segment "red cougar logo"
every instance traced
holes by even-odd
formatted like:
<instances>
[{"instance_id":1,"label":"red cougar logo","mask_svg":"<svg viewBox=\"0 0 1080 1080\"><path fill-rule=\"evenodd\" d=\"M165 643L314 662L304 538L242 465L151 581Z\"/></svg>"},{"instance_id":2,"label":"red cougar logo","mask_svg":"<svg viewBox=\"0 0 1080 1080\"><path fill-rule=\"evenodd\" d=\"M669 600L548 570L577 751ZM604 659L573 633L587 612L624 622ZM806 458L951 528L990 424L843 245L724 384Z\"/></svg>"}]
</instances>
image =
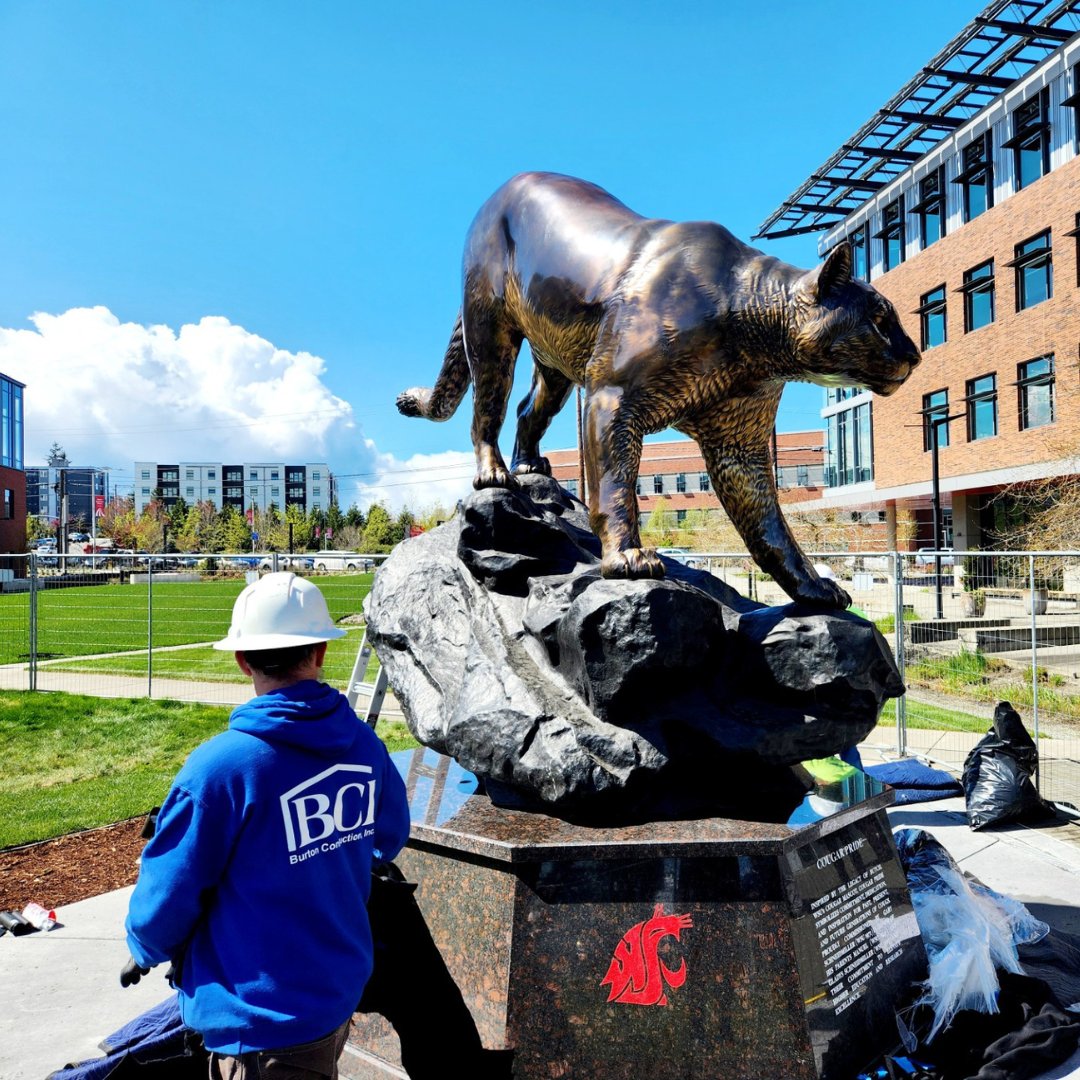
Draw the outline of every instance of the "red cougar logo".
<instances>
[{"instance_id":1,"label":"red cougar logo","mask_svg":"<svg viewBox=\"0 0 1080 1080\"><path fill-rule=\"evenodd\" d=\"M663 937L670 935L681 941L681 930L693 926L690 915L663 915L663 904L657 904L651 919L633 926L616 946L610 966L600 985L610 984L609 1001L643 1005L664 1005L668 1004L664 983L673 988L682 986L687 975L685 959L674 972L665 966L658 956L658 946Z\"/></svg>"}]
</instances>

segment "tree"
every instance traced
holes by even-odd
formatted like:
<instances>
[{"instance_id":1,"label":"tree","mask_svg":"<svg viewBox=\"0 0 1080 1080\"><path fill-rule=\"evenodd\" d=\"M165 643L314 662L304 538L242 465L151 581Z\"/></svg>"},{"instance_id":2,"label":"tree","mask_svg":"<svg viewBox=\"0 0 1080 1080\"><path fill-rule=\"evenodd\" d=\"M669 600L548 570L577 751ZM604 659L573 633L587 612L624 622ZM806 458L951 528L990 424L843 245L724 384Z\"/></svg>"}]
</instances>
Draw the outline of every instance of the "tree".
<instances>
[{"instance_id":1,"label":"tree","mask_svg":"<svg viewBox=\"0 0 1080 1080\"><path fill-rule=\"evenodd\" d=\"M333 537L337 537L341 531L345 523L345 519L335 499L331 502L326 514L326 525L331 531Z\"/></svg>"},{"instance_id":2,"label":"tree","mask_svg":"<svg viewBox=\"0 0 1080 1080\"><path fill-rule=\"evenodd\" d=\"M308 549L312 540L312 527L309 518L302 510L298 504L291 504L286 506L285 517L285 524L286 544L288 544L288 538L289 526L292 525L292 551L304 551Z\"/></svg>"},{"instance_id":3,"label":"tree","mask_svg":"<svg viewBox=\"0 0 1080 1080\"><path fill-rule=\"evenodd\" d=\"M388 553L394 545L394 524L386 508L377 502L369 509L366 526L363 533L359 549L368 553Z\"/></svg>"},{"instance_id":4,"label":"tree","mask_svg":"<svg viewBox=\"0 0 1080 1080\"><path fill-rule=\"evenodd\" d=\"M225 506L221 512L222 542L224 551L235 552L248 552L251 548L251 530L245 517L234 506Z\"/></svg>"},{"instance_id":5,"label":"tree","mask_svg":"<svg viewBox=\"0 0 1080 1080\"><path fill-rule=\"evenodd\" d=\"M394 521L393 542L397 543L411 535L411 529L415 522L415 517L408 508L404 508Z\"/></svg>"},{"instance_id":6,"label":"tree","mask_svg":"<svg viewBox=\"0 0 1080 1080\"><path fill-rule=\"evenodd\" d=\"M189 507L183 497L178 497L174 505L166 511L168 519L170 532L175 536L182 530L188 517Z\"/></svg>"},{"instance_id":7,"label":"tree","mask_svg":"<svg viewBox=\"0 0 1080 1080\"><path fill-rule=\"evenodd\" d=\"M674 543L675 514L667 509L668 504L666 499L660 496L641 529L642 533L648 534L648 541L650 546L670 546Z\"/></svg>"},{"instance_id":8,"label":"tree","mask_svg":"<svg viewBox=\"0 0 1080 1080\"><path fill-rule=\"evenodd\" d=\"M361 510L353 503L346 512L344 522L345 526L362 532L366 523L365 516Z\"/></svg>"}]
</instances>

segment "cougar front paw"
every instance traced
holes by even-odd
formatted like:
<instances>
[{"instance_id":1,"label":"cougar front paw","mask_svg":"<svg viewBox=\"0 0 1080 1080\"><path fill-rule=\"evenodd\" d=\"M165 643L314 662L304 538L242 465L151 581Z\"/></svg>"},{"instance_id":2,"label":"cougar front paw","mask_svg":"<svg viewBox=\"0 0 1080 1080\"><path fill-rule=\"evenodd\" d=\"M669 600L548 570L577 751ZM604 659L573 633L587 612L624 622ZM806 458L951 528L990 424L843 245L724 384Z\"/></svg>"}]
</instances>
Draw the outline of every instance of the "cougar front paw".
<instances>
[{"instance_id":1,"label":"cougar front paw","mask_svg":"<svg viewBox=\"0 0 1080 1080\"><path fill-rule=\"evenodd\" d=\"M501 465L479 470L474 477L473 488L479 490L486 488L497 488L514 489L519 486L505 466Z\"/></svg>"},{"instance_id":2,"label":"cougar front paw","mask_svg":"<svg viewBox=\"0 0 1080 1080\"><path fill-rule=\"evenodd\" d=\"M660 558L652 548L630 548L604 556L601 563L601 577L609 579L621 578L632 579L659 579L665 577L665 566Z\"/></svg>"}]
</instances>

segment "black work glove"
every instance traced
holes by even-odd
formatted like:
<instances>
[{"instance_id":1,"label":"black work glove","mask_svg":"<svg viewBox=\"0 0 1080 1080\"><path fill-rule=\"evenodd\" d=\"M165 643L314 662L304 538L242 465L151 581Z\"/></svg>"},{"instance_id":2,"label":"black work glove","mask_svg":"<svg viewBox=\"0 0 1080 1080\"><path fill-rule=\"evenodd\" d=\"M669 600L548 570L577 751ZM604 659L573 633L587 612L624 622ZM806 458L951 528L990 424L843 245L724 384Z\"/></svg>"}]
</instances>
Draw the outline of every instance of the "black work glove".
<instances>
[{"instance_id":1,"label":"black work glove","mask_svg":"<svg viewBox=\"0 0 1080 1080\"><path fill-rule=\"evenodd\" d=\"M122 987L138 984L142 976L149 973L149 969L141 966L137 962L134 958L130 958L123 968L120 974L120 982Z\"/></svg>"}]
</instances>

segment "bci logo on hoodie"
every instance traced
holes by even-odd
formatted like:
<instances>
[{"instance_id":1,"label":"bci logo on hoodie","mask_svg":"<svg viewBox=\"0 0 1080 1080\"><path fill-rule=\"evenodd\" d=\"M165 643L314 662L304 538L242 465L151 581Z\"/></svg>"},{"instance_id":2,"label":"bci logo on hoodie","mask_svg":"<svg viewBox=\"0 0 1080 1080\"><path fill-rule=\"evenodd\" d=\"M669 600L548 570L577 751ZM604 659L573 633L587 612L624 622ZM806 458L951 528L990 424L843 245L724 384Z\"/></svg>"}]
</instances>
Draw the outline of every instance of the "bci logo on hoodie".
<instances>
[{"instance_id":1,"label":"bci logo on hoodie","mask_svg":"<svg viewBox=\"0 0 1080 1080\"><path fill-rule=\"evenodd\" d=\"M351 834L364 827L375 825L376 786L371 766L352 764L339 764L312 777L284 793L280 798L288 849L290 853L322 841L324 849L335 834Z\"/></svg>"}]
</instances>

